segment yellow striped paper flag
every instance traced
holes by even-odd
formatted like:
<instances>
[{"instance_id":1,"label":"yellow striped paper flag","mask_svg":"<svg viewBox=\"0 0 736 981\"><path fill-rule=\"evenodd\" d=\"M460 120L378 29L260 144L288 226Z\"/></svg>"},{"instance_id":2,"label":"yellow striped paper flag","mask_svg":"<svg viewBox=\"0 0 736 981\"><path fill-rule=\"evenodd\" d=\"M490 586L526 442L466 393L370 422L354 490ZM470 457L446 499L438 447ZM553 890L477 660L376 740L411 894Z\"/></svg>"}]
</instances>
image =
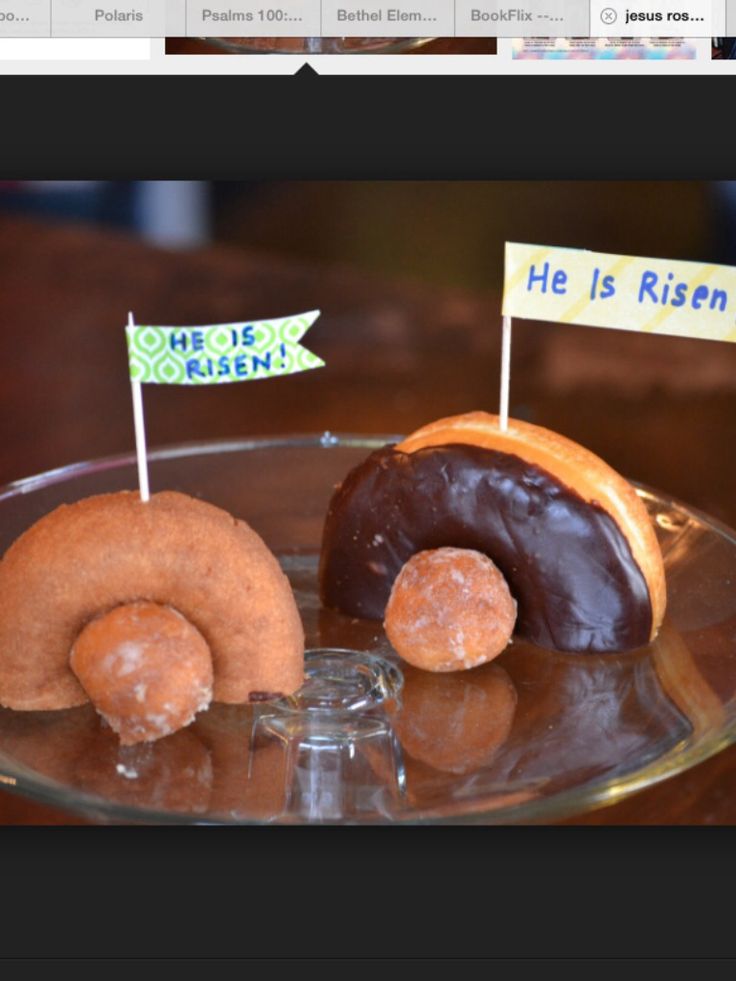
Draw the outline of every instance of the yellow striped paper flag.
<instances>
[{"instance_id":1,"label":"yellow striped paper flag","mask_svg":"<svg viewBox=\"0 0 736 981\"><path fill-rule=\"evenodd\" d=\"M505 274L502 312L505 316L651 333L736 342L736 268L722 265L629 256L507 242L505 252Z\"/></svg>"}]
</instances>

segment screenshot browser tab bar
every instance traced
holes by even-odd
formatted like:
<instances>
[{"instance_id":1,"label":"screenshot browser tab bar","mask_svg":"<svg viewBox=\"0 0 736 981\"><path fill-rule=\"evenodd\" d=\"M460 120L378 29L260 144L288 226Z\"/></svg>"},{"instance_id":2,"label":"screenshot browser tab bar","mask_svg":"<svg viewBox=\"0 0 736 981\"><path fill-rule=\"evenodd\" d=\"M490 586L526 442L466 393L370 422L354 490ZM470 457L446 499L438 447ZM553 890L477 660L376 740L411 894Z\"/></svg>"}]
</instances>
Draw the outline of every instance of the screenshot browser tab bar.
<instances>
[{"instance_id":1,"label":"screenshot browser tab bar","mask_svg":"<svg viewBox=\"0 0 736 981\"><path fill-rule=\"evenodd\" d=\"M703 38L726 32L726 10L730 31L736 31L736 0L619 0L267 0L131 0L0 0L0 37L105 38L190 38L295 37L306 36L333 38L477 37L500 38L565 37L583 38L655 36L678 38Z\"/></svg>"}]
</instances>

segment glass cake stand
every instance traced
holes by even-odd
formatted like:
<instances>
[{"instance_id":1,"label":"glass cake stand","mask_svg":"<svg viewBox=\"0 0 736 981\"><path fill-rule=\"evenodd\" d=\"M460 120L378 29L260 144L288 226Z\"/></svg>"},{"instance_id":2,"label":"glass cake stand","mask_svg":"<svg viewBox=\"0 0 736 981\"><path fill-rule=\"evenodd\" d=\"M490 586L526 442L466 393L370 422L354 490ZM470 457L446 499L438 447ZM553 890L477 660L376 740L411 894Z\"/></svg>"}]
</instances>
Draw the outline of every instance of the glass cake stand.
<instances>
[{"instance_id":1,"label":"glass cake stand","mask_svg":"<svg viewBox=\"0 0 736 981\"><path fill-rule=\"evenodd\" d=\"M322 37L314 38L287 38L283 37L269 38L214 38L210 37L201 39L212 45L234 53L314 54L353 54L370 53L393 54L414 50L428 43L433 38L367 38L357 37L343 38L339 37L333 38Z\"/></svg>"},{"instance_id":2,"label":"glass cake stand","mask_svg":"<svg viewBox=\"0 0 736 981\"><path fill-rule=\"evenodd\" d=\"M123 748L90 705L58 712L18 712L0 708L0 778L3 788L101 821L161 823L492 823L545 822L598 807L678 773L730 745L736 737L736 532L652 490L638 489L657 530L667 569L668 614L655 643L627 655L569 655L553 653L517 640L493 663L464 673L435 675L399 663L378 622L352 619L321 608L316 585L322 523L333 488L369 451L400 437L323 435L279 439L237 440L181 445L150 452L151 490L176 489L207 500L248 521L276 553L293 586L307 635L306 682L296 697L254 706L213 705L189 727L153 744ZM4 550L26 528L54 507L89 495L137 487L135 461L133 455L75 464L0 488L0 547Z\"/></svg>"}]
</instances>

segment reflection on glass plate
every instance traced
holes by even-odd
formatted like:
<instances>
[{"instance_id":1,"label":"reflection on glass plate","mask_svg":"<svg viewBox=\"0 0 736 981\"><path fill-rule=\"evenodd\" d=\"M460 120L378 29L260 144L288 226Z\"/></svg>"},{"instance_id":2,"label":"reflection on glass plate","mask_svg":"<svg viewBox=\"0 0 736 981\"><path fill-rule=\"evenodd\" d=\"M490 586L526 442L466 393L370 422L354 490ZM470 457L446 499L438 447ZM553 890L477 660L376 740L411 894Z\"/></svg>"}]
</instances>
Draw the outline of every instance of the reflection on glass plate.
<instances>
[{"instance_id":1,"label":"reflection on glass plate","mask_svg":"<svg viewBox=\"0 0 736 981\"><path fill-rule=\"evenodd\" d=\"M190 727L154 744L123 748L90 706L58 712L26 713L0 709L0 780L12 790L103 820L182 822L538 822L583 812L681 771L732 743L736 737L736 535L710 519L653 491L639 490L655 524L665 558L669 599L667 619L655 643L629 655L557 655L517 640L492 664L460 674L434 675L398 663L379 622L352 619L320 608L317 589L317 566L323 519L333 488L356 463L392 437L334 437L319 437L189 444L150 454L151 489L174 489L205 498L249 522L278 556L295 590L307 637L307 682L297 698L253 706L214 705ZM58 505L86 496L137 486L133 456L75 465L0 488L0 548L4 549L29 525Z\"/></svg>"}]
</instances>

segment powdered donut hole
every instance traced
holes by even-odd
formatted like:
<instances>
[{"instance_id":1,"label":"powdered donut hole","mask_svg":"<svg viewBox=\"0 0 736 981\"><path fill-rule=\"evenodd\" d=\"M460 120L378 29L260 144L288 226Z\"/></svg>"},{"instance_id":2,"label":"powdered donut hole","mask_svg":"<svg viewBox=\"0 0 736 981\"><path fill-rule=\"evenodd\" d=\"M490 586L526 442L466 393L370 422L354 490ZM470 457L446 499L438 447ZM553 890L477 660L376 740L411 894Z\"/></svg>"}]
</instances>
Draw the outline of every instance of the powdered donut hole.
<instances>
[{"instance_id":1,"label":"powdered donut hole","mask_svg":"<svg viewBox=\"0 0 736 981\"><path fill-rule=\"evenodd\" d=\"M209 646L196 628L173 608L148 602L138 602L120 606L88 623L78 636L70 656L71 667L96 709L118 735L123 745L156 740L180 729L192 722L196 714L208 706L212 698L213 670Z\"/></svg>"},{"instance_id":2,"label":"powdered donut hole","mask_svg":"<svg viewBox=\"0 0 736 981\"><path fill-rule=\"evenodd\" d=\"M410 664L427 671L442 672L466 670L490 661L501 653L510 640L516 620L517 606L500 571L488 557L478 551L445 547L417 553L405 563L395 580L387 606L384 625L389 640L399 655Z\"/></svg>"}]
</instances>

